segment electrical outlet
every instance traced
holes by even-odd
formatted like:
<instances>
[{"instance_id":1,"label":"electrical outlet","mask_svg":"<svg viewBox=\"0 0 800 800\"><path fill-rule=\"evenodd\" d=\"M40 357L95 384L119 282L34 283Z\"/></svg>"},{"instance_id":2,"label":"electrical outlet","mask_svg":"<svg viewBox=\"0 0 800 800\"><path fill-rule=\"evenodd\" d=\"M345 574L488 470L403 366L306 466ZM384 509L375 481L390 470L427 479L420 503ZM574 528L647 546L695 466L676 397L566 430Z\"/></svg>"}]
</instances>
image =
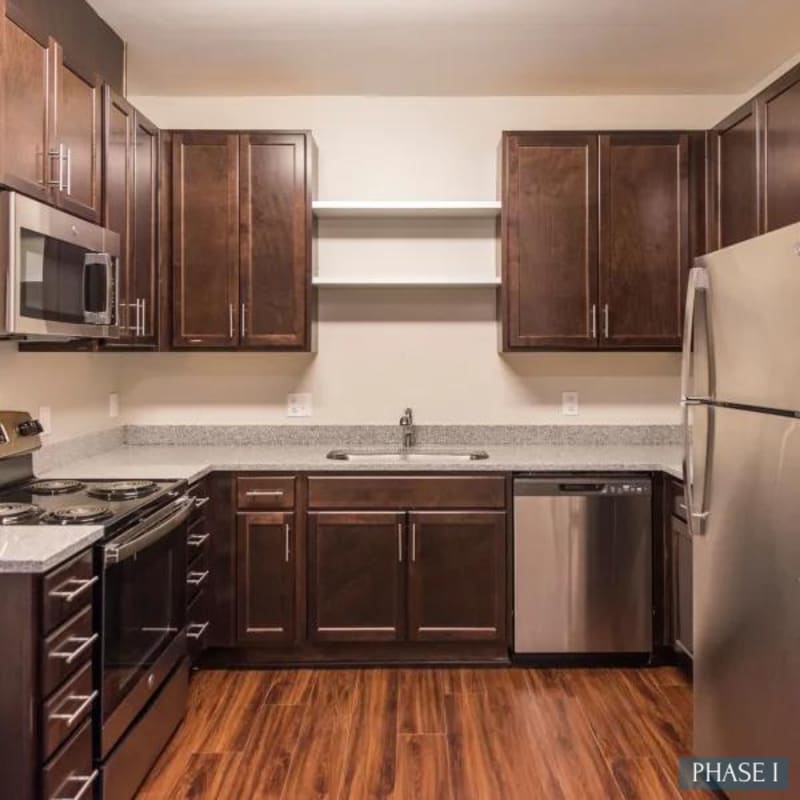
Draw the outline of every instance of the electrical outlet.
<instances>
[{"instance_id":1,"label":"electrical outlet","mask_svg":"<svg viewBox=\"0 0 800 800\"><path fill-rule=\"evenodd\" d=\"M562 392L562 415L578 415L579 411L579 396L577 392Z\"/></svg>"},{"instance_id":2,"label":"electrical outlet","mask_svg":"<svg viewBox=\"0 0 800 800\"><path fill-rule=\"evenodd\" d=\"M108 413L110 418L118 418L120 411L119 394L115 392L111 392L108 397L109 403Z\"/></svg>"},{"instance_id":3,"label":"electrical outlet","mask_svg":"<svg viewBox=\"0 0 800 800\"><path fill-rule=\"evenodd\" d=\"M287 417L308 417L312 416L312 395L309 393L293 393L287 395Z\"/></svg>"},{"instance_id":4,"label":"electrical outlet","mask_svg":"<svg viewBox=\"0 0 800 800\"><path fill-rule=\"evenodd\" d=\"M51 408L47 406L39 407L38 415L38 419L42 426L43 430L42 435L47 435L51 433L52 425Z\"/></svg>"}]
</instances>

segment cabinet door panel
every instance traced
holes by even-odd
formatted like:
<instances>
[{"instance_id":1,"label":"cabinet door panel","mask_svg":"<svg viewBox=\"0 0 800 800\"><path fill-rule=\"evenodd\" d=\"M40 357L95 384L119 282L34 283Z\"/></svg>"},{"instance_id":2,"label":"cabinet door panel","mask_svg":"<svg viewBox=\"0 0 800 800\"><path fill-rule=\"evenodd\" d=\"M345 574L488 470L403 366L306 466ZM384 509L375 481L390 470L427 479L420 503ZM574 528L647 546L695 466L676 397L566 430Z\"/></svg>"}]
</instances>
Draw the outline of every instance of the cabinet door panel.
<instances>
[{"instance_id":1,"label":"cabinet door panel","mask_svg":"<svg viewBox=\"0 0 800 800\"><path fill-rule=\"evenodd\" d=\"M693 656L693 541L685 524L673 516L672 523L673 598L673 626L675 647L690 656Z\"/></svg>"},{"instance_id":2,"label":"cabinet door panel","mask_svg":"<svg viewBox=\"0 0 800 800\"><path fill-rule=\"evenodd\" d=\"M292 641L293 635L294 559L295 555L293 513L273 514L243 514L238 516L237 549L237 639L244 643L267 643Z\"/></svg>"},{"instance_id":3,"label":"cabinet door panel","mask_svg":"<svg viewBox=\"0 0 800 800\"><path fill-rule=\"evenodd\" d=\"M4 184L41 200L47 199L50 191L47 181L57 173L58 166L47 157L49 62L50 56L49 49L8 18L3 18L4 40L2 55L2 66L5 95L4 101L2 163Z\"/></svg>"},{"instance_id":4,"label":"cabinet door panel","mask_svg":"<svg viewBox=\"0 0 800 800\"><path fill-rule=\"evenodd\" d=\"M678 348L681 342L684 293L689 266L688 136L684 134L633 133L600 136L600 342L604 348Z\"/></svg>"},{"instance_id":5,"label":"cabinet door panel","mask_svg":"<svg viewBox=\"0 0 800 800\"><path fill-rule=\"evenodd\" d=\"M173 344L178 347L232 347L238 342L239 306L238 298L239 234L238 169L238 137L234 134L180 133L175 135L173 143Z\"/></svg>"},{"instance_id":6,"label":"cabinet door panel","mask_svg":"<svg viewBox=\"0 0 800 800\"><path fill-rule=\"evenodd\" d=\"M505 348L593 348L596 344L593 305L596 301L597 271L597 136L593 134L544 134L508 134L504 140L503 252L504 258L503 298Z\"/></svg>"},{"instance_id":7,"label":"cabinet door panel","mask_svg":"<svg viewBox=\"0 0 800 800\"><path fill-rule=\"evenodd\" d=\"M306 147L306 137L302 134L243 134L240 139L241 197L241 344L247 347L301 348L307 346L307 299L310 277Z\"/></svg>"},{"instance_id":8,"label":"cabinet door panel","mask_svg":"<svg viewBox=\"0 0 800 800\"><path fill-rule=\"evenodd\" d=\"M763 231L768 232L800 221L800 68L796 68L789 73L764 92L759 101L762 137L763 177Z\"/></svg>"},{"instance_id":9,"label":"cabinet door panel","mask_svg":"<svg viewBox=\"0 0 800 800\"><path fill-rule=\"evenodd\" d=\"M403 565L405 554L404 514L390 512L354 512L309 513L309 598L310 636L317 641L394 641L404 638L404 596Z\"/></svg>"},{"instance_id":10,"label":"cabinet door panel","mask_svg":"<svg viewBox=\"0 0 800 800\"><path fill-rule=\"evenodd\" d=\"M101 165L100 161L102 132L102 86L98 77L88 79L75 70L64 59L64 54L60 46L56 44L51 47L54 51L54 98L52 109L50 148L63 147L65 162L65 184L58 192L58 204L66 210L98 223L101 219Z\"/></svg>"},{"instance_id":11,"label":"cabinet door panel","mask_svg":"<svg viewBox=\"0 0 800 800\"><path fill-rule=\"evenodd\" d=\"M710 146L712 225L711 249L717 249L735 244L758 235L759 231L759 168L757 146L757 113L755 103L749 103L712 129L710 137Z\"/></svg>"},{"instance_id":12,"label":"cabinet door panel","mask_svg":"<svg viewBox=\"0 0 800 800\"><path fill-rule=\"evenodd\" d=\"M506 516L504 512L422 512L410 514L409 635L413 641L462 641L483 640L502 641L505 636L506 578Z\"/></svg>"}]
</instances>

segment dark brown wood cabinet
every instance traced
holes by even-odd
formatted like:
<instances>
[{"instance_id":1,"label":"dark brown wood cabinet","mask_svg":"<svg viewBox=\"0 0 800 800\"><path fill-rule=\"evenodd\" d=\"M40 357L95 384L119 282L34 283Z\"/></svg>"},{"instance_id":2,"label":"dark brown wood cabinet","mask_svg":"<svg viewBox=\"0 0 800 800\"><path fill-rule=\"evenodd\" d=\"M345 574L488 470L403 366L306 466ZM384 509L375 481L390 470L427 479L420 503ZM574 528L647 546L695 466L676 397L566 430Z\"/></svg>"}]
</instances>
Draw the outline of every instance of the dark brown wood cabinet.
<instances>
[{"instance_id":1,"label":"dark brown wood cabinet","mask_svg":"<svg viewBox=\"0 0 800 800\"><path fill-rule=\"evenodd\" d=\"M310 136L306 133L262 133L176 132L173 138L172 182L173 192L173 346L177 348L215 348L308 350L311 346L311 269Z\"/></svg>"},{"instance_id":2,"label":"dark brown wood cabinet","mask_svg":"<svg viewBox=\"0 0 800 800\"><path fill-rule=\"evenodd\" d=\"M693 230L704 218L702 202L692 203L691 188L703 189L703 157L690 159L690 135L682 132L558 133L506 133L503 140L503 283L501 305L504 350L559 349L678 349L681 343L684 290L689 267L692 235L704 238L704 232ZM700 179L690 183L690 163L699 163Z\"/></svg>"},{"instance_id":3,"label":"dark brown wood cabinet","mask_svg":"<svg viewBox=\"0 0 800 800\"><path fill-rule=\"evenodd\" d=\"M671 538L673 581L672 589L673 595L673 639L676 650L692 658L693 653L693 542L685 521L673 516L671 520Z\"/></svg>"},{"instance_id":4,"label":"dark brown wood cabinet","mask_svg":"<svg viewBox=\"0 0 800 800\"><path fill-rule=\"evenodd\" d=\"M308 515L309 551L308 555L309 631L311 638L320 642L375 642L398 641L405 636L405 588L404 573L405 541L405 515L400 512L313 512Z\"/></svg>"},{"instance_id":5,"label":"dark brown wood cabinet","mask_svg":"<svg viewBox=\"0 0 800 800\"><path fill-rule=\"evenodd\" d=\"M295 547L294 514L290 512L238 514L236 573L237 599L237 640L242 643L267 644L291 642L294 637Z\"/></svg>"},{"instance_id":6,"label":"dark brown wood cabinet","mask_svg":"<svg viewBox=\"0 0 800 800\"><path fill-rule=\"evenodd\" d=\"M408 589L409 638L414 641L436 641L503 640L505 633L506 585L506 515L503 511L473 512L413 512L409 514L410 531Z\"/></svg>"},{"instance_id":7,"label":"dark brown wood cabinet","mask_svg":"<svg viewBox=\"0 0 800 800\"><path fill-rule=\"evenodd\" d=\"M689 140L688 134L639 132L600 135L600 191L598 328L600 346L604 348L678 348L681 344L684 294L689 267Z\"/></svg>"}]
</instances>

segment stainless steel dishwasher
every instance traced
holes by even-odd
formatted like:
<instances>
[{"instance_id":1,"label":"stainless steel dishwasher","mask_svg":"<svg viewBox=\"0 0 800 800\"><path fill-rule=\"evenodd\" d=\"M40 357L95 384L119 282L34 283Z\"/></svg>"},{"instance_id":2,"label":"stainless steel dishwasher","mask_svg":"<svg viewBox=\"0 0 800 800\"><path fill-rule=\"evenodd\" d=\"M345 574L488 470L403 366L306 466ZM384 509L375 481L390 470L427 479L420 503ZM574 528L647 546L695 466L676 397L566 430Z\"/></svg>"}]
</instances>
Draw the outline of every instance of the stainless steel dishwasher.
<instances>
[{"instance_id":1,"label":"stainless steel dishwasher","mask_svg":"<svg viewBox=\"0 0 800 800\"><path fill-rule=\"evenodd\" d=\"M573 476L521 477L514 480L514 540L515 652L521 654L573 654L646 653L652 650L652 485L649 479L638 476Z\"/></svg>"}]
</instances>

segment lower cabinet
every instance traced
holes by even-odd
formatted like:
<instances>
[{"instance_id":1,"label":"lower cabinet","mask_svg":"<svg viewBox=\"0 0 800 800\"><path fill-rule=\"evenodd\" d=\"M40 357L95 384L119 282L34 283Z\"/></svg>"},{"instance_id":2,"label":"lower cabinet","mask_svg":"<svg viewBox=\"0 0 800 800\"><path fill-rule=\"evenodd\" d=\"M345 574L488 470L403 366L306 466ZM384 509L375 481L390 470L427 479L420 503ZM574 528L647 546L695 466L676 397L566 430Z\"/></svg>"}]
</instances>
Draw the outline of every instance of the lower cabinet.
<instances>
[{"instance_id":1,"label":"lower cabinet","mask_svg":"<svg viewBox=\"0 0 800 800\"><path fill-rule=\"evenodd\" d=\"M673 635L675 648L689 656L693 657L693 542L685 522L674 515L671 521L671 536L673 575Z\"/></svg>"},{"instance_id":2,"label":"lower cabinet","mask_svg":"<svg viewBox=\"0 0 800 800\"><path fill-rule=\"evenodd\" d=\"M294 569L295 547L294 514L290 512L239 513L237 521L236 562L236 633L239 643L266 644L291 642L294 637L294 594L295 590Z\"/></svg>"}]
</instances>

